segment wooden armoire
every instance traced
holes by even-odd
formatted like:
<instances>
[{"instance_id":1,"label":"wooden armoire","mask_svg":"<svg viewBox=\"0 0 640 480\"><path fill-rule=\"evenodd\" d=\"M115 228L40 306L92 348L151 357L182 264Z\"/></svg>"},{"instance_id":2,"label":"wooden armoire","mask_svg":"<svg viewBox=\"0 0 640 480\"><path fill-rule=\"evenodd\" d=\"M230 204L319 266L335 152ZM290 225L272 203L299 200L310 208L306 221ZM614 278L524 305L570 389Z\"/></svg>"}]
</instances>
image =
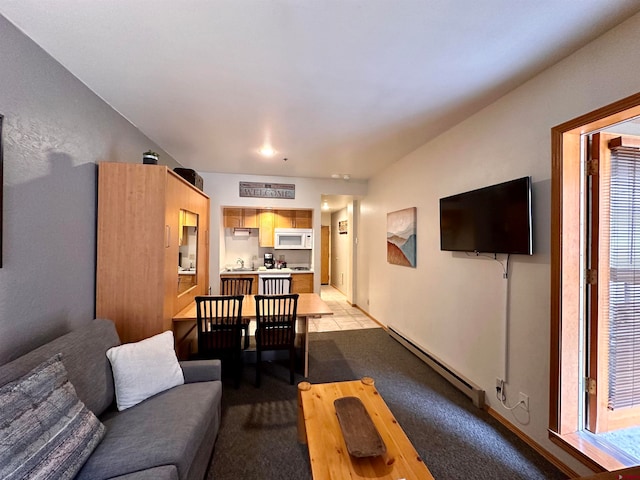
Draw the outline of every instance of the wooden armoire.
<instances>
[{"instance_id":1,"label":"wooden armoire","mask_svg":"<svg viewBox=\"0 0 640 480\"><path fill-rule=\"evenodd\" d=\"M141 164L103 162L98 167L97 263L96 274L96 317L112 319L123 343L137 341L171 329L173 316L194 300L195 295L206 294L209 290L209 197L165 166ZM186 287L179 284L186 278L190 280Z\"/></svg>"}]
</instances>

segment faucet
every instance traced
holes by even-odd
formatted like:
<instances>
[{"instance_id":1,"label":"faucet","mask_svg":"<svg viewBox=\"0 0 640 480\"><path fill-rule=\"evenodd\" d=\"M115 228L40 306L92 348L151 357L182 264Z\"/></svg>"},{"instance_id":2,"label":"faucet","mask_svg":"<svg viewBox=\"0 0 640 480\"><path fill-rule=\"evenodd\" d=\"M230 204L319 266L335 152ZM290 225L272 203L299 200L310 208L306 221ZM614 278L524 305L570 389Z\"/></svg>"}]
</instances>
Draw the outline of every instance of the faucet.
<instances>
[{"instance_id":1,"label":"faucet","mask_svg":"<svg viewBox=\"0 0 640 480\"><path fill-rule=\"evenodd\" d=\"M242 258L238 258L236 262L239 266L240 264L240 268L244 268L244 260Z\"/></svg>"}]
</instances>

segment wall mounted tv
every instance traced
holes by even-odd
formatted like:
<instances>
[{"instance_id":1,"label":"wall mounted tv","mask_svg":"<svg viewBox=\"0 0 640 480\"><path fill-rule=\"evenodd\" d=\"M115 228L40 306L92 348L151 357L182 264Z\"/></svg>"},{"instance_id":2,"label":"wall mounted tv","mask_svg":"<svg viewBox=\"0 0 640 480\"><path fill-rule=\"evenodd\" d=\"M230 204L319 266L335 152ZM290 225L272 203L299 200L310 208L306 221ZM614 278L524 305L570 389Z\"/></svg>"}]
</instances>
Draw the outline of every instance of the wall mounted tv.
<instances>
[{"instance_id":1,"label":"wall mounted tv","mask_svg":"<svg viewBox=\"0 0 640 480\"><path fill-rule=\"evenodd\" d=\"M533 253L532 236L531 177L524 177L510 181L447 197L440 199L440 231L441 251L451 251L518 254L530 255Z\"/></svg>"}]
</instances>

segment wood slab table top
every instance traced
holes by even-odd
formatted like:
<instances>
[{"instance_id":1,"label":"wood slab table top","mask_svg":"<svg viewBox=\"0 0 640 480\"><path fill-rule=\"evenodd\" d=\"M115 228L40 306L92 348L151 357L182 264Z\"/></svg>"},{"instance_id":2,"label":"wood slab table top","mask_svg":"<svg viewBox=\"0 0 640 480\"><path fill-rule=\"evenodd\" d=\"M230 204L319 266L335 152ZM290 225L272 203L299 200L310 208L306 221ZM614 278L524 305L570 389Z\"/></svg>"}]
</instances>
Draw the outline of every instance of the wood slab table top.
<instances>
[{"instance_id":1,"label":"wood slab table top","mask_svg":"<svg viewBox=\"0 0 640 480\"><path fill-rule=\"evenodd\" d=\"M300 317L307 317L333 315L333 313L326 303L321 298L317 293L301 293L298 298L297 315ZM243 300L242 313L243 318L248 319L255 319L256 315L256 304L254 295L245 295ZM173 317L173 322L190 321L194 321L197 319L196 306L195 302L193 302Z\"/></svg>"},{"instance_id":2,"label":"wood slab table top","mask_svg":"<svg viewBox=\"0 0 640 480\"><path fill-rule=\"evenodd\" d=\"M320 384L312 384L302 381L298 386L298 441L308 444L313 480L371 479L405 480L430 480L434 478L376 389L372 379L366 377L361 380ZM386 447L386 453L380 456L359 458L349 455L336 413L334 403L336 399L351 396L359 398L364 405Z\"/></svg>"}]
</instances>

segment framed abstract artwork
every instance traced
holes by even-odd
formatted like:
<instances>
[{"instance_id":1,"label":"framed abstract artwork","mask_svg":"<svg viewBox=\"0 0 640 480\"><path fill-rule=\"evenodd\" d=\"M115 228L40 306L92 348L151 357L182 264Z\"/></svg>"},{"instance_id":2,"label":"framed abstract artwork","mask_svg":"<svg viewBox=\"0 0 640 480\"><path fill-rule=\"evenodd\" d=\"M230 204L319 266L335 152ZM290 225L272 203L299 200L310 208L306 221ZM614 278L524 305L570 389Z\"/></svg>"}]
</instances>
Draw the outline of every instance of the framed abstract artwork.
<instances>
[{"instance_id":1,"label":"framed abstract artwork","mask_svg":"<svg viewBox=\"0 0 640 480\"><path fill-rule=\"evenodd\" d=\"M391 264L412 267L416 268L416 207L412 207L387 214L387 261Z\"/></svg>"}]
</instances>

